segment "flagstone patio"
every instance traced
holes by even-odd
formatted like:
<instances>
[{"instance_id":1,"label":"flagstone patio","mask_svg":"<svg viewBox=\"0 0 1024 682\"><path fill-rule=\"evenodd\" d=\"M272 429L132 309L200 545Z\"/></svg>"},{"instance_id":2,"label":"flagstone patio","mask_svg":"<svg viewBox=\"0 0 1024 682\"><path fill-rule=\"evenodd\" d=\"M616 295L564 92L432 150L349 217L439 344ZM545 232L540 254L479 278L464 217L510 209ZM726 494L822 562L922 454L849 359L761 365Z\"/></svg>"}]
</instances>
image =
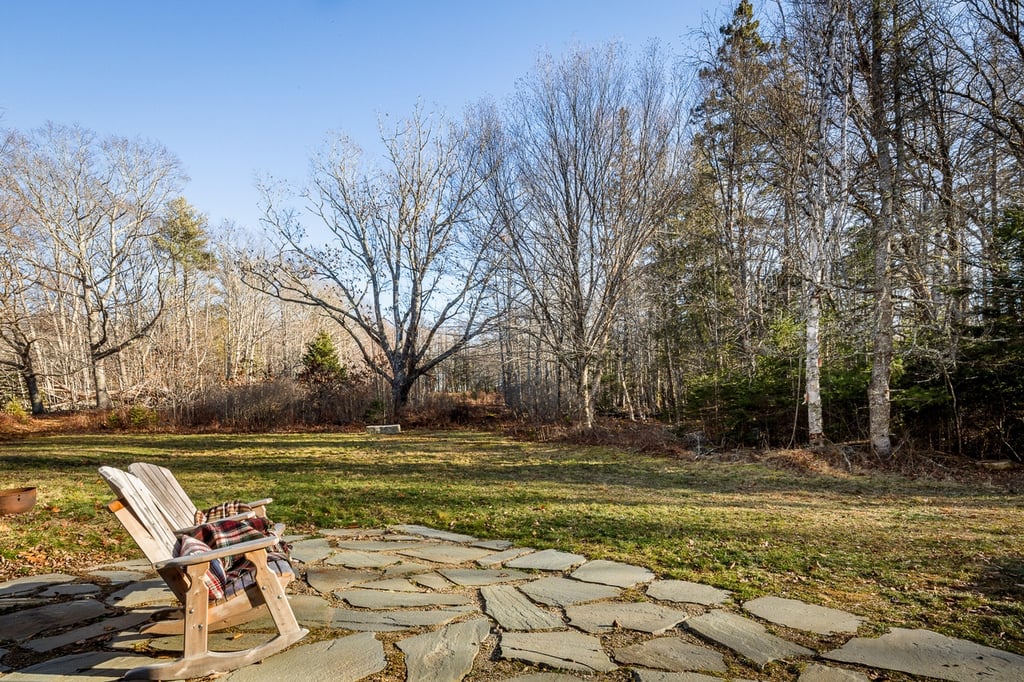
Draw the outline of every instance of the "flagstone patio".
<instances>
[{"instance_id":1,"label":"flagstone patio","mask_svg":"<svg viewBox=\"0 0 1024 682\"><path fill-rule=\"evenodd\" d=\"M889 670L929 679L996 682L1024 680L1024 657L924 630L892 629L840 610L769 596L738 604L728 592L697 583L660 579L644 567L600 560L551 549L542 551L420 526L397 526L386 529L326 529L311 537L293 538L293 559L301 580L293 582L290 599L297 618L312 634L290 650L219 678L233 682L397 680L423 681L468 680L543 682L595 679L652 682L712 682L726 680L792 679L801 682L847 682L883 679ZM181 638L140 635L137 629L175 599L142 561L96 567L82 575L54 574L0 582L0 681L117 680L127 670L180 650ZM210 636L211 649L246 649L273 630L266 619ZM883 636L856 636L882 630Z\"/></svg>"}]
</instances>

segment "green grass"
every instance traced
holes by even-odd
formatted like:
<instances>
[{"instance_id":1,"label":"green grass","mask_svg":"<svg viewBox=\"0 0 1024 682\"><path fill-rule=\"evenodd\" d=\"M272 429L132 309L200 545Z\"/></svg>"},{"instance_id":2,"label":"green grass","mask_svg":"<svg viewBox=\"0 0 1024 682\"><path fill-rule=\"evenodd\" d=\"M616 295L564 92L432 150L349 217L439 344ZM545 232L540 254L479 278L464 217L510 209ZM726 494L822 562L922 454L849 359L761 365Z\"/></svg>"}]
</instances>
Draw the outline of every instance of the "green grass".
<instances>
[{"instance_id":1,"label":"green grass","mask_svg":"<svg viewBox=\"0 0 1024 682\"><path fill-rule=\"evenodd\" d=\"M852 611L881 626L924 627L1024 654L1024 499L994 487L908 479L889 475L854 475L839 471L784 468L767 463L734 463L649 456L608 448L526 443L478 432L415 433L375 438L360 434L216 435L116 435L35 437L0 445L0 488L38 485L40 502L32 513L0 518L0 578L51 571L80 569L104 560L138 555L135 546L104 507L112 496L95 471L103 463L123 467L139 459L170 467L200 506L236 498L275 497L270 515L293 531L354 525L374 528L396 523L417 523L541 548L556 547L600 558L643 564L664 577L700 581L736 592L740 600L768 594L793 597Z\"/></svg>"}]
</instances>

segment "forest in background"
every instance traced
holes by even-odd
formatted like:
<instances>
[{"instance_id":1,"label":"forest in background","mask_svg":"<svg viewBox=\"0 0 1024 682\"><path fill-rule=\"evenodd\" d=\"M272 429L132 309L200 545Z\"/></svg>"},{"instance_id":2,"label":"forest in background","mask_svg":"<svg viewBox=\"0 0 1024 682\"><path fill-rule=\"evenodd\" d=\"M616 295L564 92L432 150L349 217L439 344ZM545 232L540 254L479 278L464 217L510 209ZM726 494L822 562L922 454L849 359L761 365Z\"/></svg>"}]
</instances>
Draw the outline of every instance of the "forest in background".
<instances>
[{"instance_id":1,"label":"forest in background","mask_svg":"<svg viewBox=\"0 0 1024 682\"><path fill-rule=\"evenodd\" d=\"M1020 461L1024 455L1024 58L1019 1L794 0L758 7L741 0L728 23L689 56L608 44L541 56L507 102L474 102L458 120L418 109L384 136L381 158L369 159L344 138L325 141L302 187L263 185L262 226L211 225L182 195L183 172L174 154L156 142L109 137L57 122L35 131L3 130L0 151L0 394L12 416L101 408L127 424L263 428L392 420L418 405L441 402L457 414L470 399L489 395L522 419L591 427L603 417L669 423L698 448L864 442L882 459L915 449Z\"/></svg>"}]
</instances>

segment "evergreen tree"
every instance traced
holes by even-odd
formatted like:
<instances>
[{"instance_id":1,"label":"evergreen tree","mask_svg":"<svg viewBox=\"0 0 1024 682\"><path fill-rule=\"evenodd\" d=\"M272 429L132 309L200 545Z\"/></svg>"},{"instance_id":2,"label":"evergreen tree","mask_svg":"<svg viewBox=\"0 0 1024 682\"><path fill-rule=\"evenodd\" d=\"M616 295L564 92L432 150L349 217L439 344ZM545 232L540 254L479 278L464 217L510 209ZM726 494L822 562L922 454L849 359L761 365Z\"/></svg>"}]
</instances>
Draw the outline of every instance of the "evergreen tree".
<instances>
[{"instance_id":1,"label":"evergreen tree","mask_svg":"<svg viewBox=\"0 0 1024 682\"><path fill-rule=\"evenodd\" d=\"M299 378L311 384L322 385L344 381L346 377L346 370L340 361L335 347L331 338L324 330L320 330L311 342L307 342L305 352L302 358L303 370Z\"/></svg>"}]
</instances>

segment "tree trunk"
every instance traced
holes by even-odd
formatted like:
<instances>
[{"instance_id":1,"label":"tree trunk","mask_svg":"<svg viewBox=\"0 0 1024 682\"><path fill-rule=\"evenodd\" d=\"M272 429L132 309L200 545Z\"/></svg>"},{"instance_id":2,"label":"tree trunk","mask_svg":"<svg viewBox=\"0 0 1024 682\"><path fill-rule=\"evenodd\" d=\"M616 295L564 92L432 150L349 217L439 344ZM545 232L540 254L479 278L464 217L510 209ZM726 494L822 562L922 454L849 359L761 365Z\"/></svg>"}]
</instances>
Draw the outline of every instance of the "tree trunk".
<instances>
[{"instance_id":1,"label":"tree trunk","mask_svg":"<svg viewBox=\"0 0 1024 682\"><path fill-rule=\"evenodd\" d=\"M888 458L892 453L890 434L890 382L893 353L893 308L890 264L892 239L896 208L896 181L893 156L893 136L890 130L884 89L892 74L884 74L883 58L886 47L883 25L885 13L880 0L874 0L871 15L871 57L870 90L872 135L876 145L876 167L880 203L878 214L873 222L874 276L874 333L871 377L868 391L869 413L869 437L872 449L879 457ZM900 85L893 82L892 87L897 91ZM894 92L894 108L898 108Z\"/></svg>"},{"instance_id":2,"label":"tree trunk","mask_svg":"<svg viewBox=\"0 0 1024 682\"><path fill-rule=\"evenodd\" d=\"M92 362L92 372L95 394L96 407L99 409L112 409L112 404L108 390L106 373L103 359L96 359L94 358Z\"/></svg>"},{"instance_id":3,"label":"tree trunk","mask_svg":"<svg viewBox=\"0 0 1024 682\"><path fill-rule=\"evenodd\" d=\"M819 335L821 312L821 290L812 282L808 287L806 318L806 344L805 348L806 362L806 397L808 424L808 441L811 446L818 447L824 445L823 415L821 398L820 379L821 357Z\"/></svg>"},{"instance_id":4,"label":"tree trunk","mask_svg":"<svg viewBox=\"0 0 1024 682\"><path fill-rule=\"evenodd\" d=\"M21 371L31 403L31 413L34 415L41 415L45 413L45 408L39 386L38 376L34 368L33 361L31 355L31 345L24 347L21 359L22 366Z\"/></svg>"}]
</instances>

